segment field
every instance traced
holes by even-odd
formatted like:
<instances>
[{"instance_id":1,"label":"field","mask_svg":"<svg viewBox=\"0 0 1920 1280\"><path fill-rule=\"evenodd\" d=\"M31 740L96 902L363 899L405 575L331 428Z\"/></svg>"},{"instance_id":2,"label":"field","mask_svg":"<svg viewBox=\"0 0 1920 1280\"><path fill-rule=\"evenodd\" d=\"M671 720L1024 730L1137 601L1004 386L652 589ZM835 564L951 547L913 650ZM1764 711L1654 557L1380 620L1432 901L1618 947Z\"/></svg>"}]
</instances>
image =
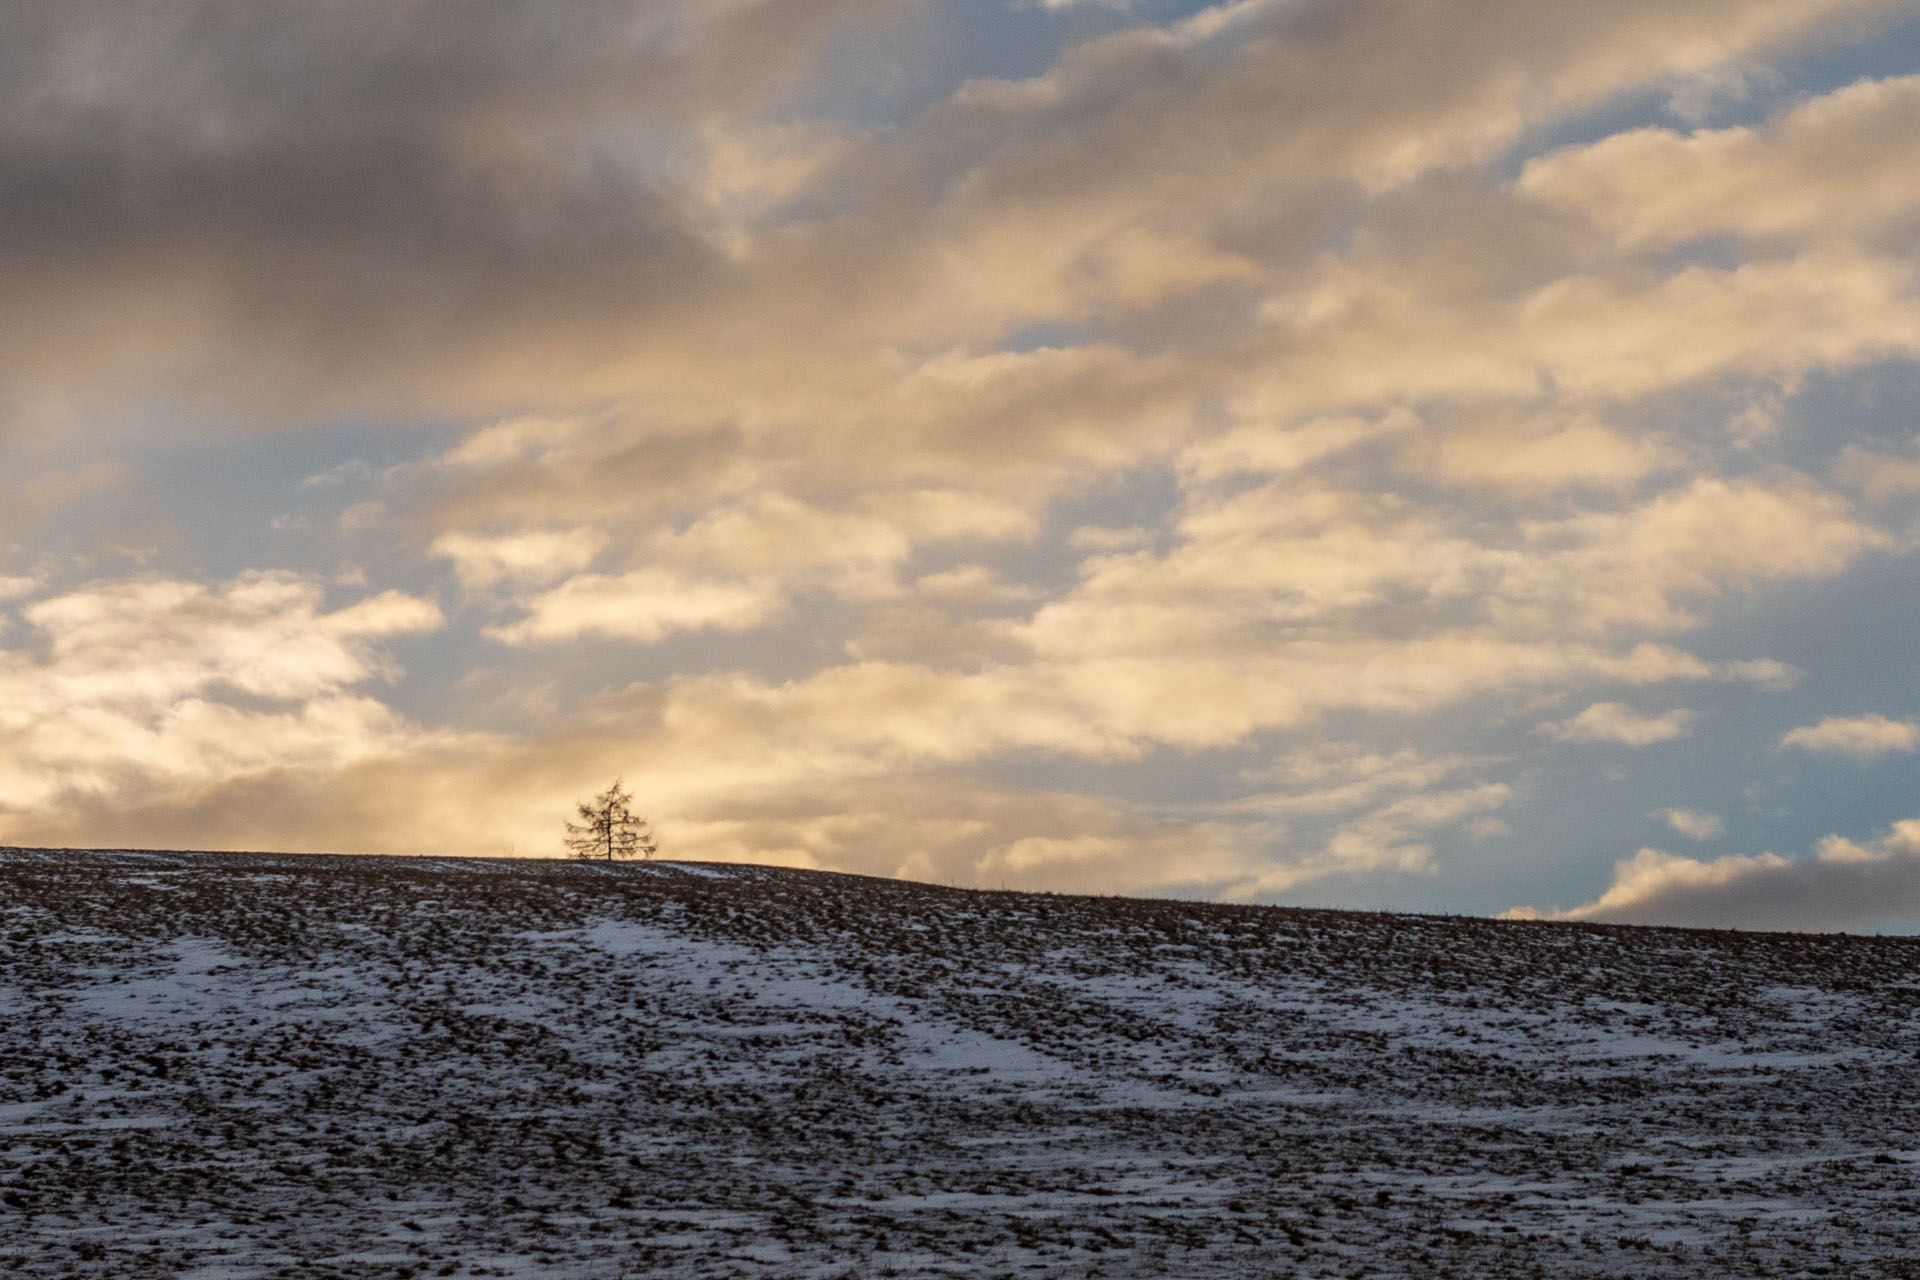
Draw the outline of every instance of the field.
<instances>
[{"instance_id":1,"label":"field","mask_svg":"<svg viewBox=\"0 0 1920 1280\"><path fill-rule=\"evenodd\" d=\"M0 851L0 1276L222 1277L1517 1276L1920 1276L1920 940L1618 928L982 892L746 866Z\"/></svg>"}]
</instances>

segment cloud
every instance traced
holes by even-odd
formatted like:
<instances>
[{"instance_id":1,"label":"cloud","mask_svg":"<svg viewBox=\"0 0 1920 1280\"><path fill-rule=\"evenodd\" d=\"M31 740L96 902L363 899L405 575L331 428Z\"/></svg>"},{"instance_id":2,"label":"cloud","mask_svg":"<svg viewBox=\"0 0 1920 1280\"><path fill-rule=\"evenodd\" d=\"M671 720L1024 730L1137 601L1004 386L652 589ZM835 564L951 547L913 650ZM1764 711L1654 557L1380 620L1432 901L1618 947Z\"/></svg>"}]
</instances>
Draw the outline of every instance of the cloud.
<instances>
[{"instance_id":1,"label":"cloud","mask_svg":"<svg viewBox=\"0 0 1920 1280\"><path fill-rule=\"evenodd\" d=\"M1683 808L1671 808L1657 811L1652 816L1661 818L1675 831L1690 838L1702 841L1715 839L1724 834L1724 824L1721 818L1714 814Z\"/></svg>"},{"instance_id":2,"label":"cloud","mask_svg":"<svg viewBox=\"0 0 1920 1280\"><path fill-rule=\"evenodd\" d=\"M1 24L7 128L0 130L0 240L9 295L37 300L38 325L0 330L0 360L36 379L119 381L128 375L300 417L299 397L315 406L380 403L486 404L552 388L561 371L602 389L624 346L666 334L686 288L719 283L723 260L666 174L701 121L736 119L793 86L849 17L880 12L872 3L629 4L588 0L555 23L521 2L471 6L435 0L399 12L359 0L323 9L275 0L236 22L213 0L133 16L83 0L52 16L18 10ZM601 132L617 120L649 121L616 147Z\"/></svg>"},{"instance_id":3,"label":"cloud","mask_svg":"<svg viewBox=\"0 0 1920 1280\"><path fill-rule=\"evenodd\" d=\"M434 554L452 560L457 578L468 589L483 589L503 583L536 585L572 574L588 565L606 542L605 533L589 528L539 529L492 537L455 533L440 534L431 547Z\"/></svg>"},{"instance_id":4,"label":"cloud","mask_svg":"<svg viewBox=\"0 0 1920 1280\"><path fill-rule=\"evenodd\" d=\"M1920 917L1920 819L1896 822L1886 836L1865 847L1835 835L1823 839L1814 858L1793 860L1771 853L1698 860L1647 848L1616 865L1613 883L1597 900L1569 911L1549 913L1550 918L1604 920L1627 923L1784 930L1849 930ZM1542 913L1523 911L1514 914L1538 916Z\"/></svg>"},{"instance_id":5,"label":"cloud","mask_svg":"<svg viewBox=\"0 0 1920 1280\"><path fill-rule=\"evenodd\" d=\"M1757 238L1811 238L1882 230L1920 216L1920 142L1920 76L1860 81L1792 107L1759 127L1696 131L1689 134L1650 128L1616 133L1596 143L1570 148L1528 161L1519 181L1521 191L1558 209L1592 219L1634 248L1664 245L1722 232Z\"/></svg>"},{"instance_id":6,"label":"cloud","mask_svg":"<svg viewBox=\"0 0 1920 1280\"><path fill-rule=\"evenodd\" d=\"M1421 437L1410 443L1404 458L1421 474L1431 475L1457 485L1536 493L1569 487L1623 487L1676 460L1674 453L1656 442L1632 439L1593 421L1578 421L1544 426L1496 421L1472 423L1463 430Z\"/></svg>"},{"instance_id":7,"label":"cloud","mask_svg":"<svg viewBox=\"0 0 1920 1280\"><path fill-rule=\"evenodd\" d=\"M1890 536L1857 518L1841 498L1797 478L1734 483L1703 477L1624 513L1590 513L1529 527L1538 552L1515 560L1501 592L1501 614L1515 621L1539 608L1592 628L1685 629L1698 621L1691 602L1784 579L1825 577L1838 573L1866 551L1890 546Z\"/></svg>"},{"instance_id":8,"label":"cloud","mask_svg":"<svg viewBox=\"0 0 1920 1280\"><path fill-rule=\"evenodd\" d=\"M1541 723L1538 732L1563 742L1604 742L1639 747L1689 736L1697 716L1692 710L1676 709L1657 716L1646 716L1623 704L1615 702L1597 702L1576 715L1561 721Z\"/></svg>"},{"instance_id":9,"label":"cloud","mask_svg":"<svg viewBox=\"0 0 1920 1280\"><path fill-rule=\"evenodd\" d=\"M925 545L1002 540L1032 531L1032 516L1018 505L993 496L945 490L870 493L838 510L821 509L773 492L711 511L681 530L658 533L640 542L633 555L649 562L624 574L578 574L526 602L526 617L487 629L490 637L515 646L592 635L649 643L686 630L751 630L784 613L795 595L813 588L857 599L886 598L901 594L898 571ZM523 584L556 577L592 558L608 539L590 529L561 534L535 531L489 539L446 533L434 543L438 553L454 558L470 583L516 576ZM502 561L516 556L511 576Z\"/></svg>"},{"instance_id":10,"label":"cloud","mask_svg":"<svg viewBox=\"0 0 1920 1280\"><path fill-rule=\"evenodd\" d=\"M1912 289L1913 266L1908 257L1825 241L1793 257L1757 259L1727 269L1694 263L1663 271L1637 263L1580 269L1577 245L1562 246L1559 271L1518 289L1469 275L1467 288L1427 289L1407 259L1422 246L1416 232L1408 245L1367 258L1325 259L1315 276L1291 280L1265 303L1260 334L1271 352L1262 373L1276 382L1266 401L1293 414L1319 413L1342 405L1416 400L1525 403L1550 394L1564 409L1576 411L1740 379L1778 379L1920 352L1920 308Z\"/></svg>"},{"instance_id":11,"label":"cloud","mask_svg":"<svg viewBox=\"0 0 1920 1280\"><path fill-rule=\"evenodd\" d=\"M323 589L314 581L283 573L249 573L218 587L161 577L99 582L34 602L21 611L26 621L43 636L49 658L45 666L28 666L24 652L8 651L15 670L103 701L162 701L215 685L266 698L295 699L376 678L388 670L367 638L434 629L442 619L433 604L391 590L330 613L322 610Z\"/></svg>"},{"instance_id":12,"label":"cloud","mask_svg":"<svg viewBox=\"0 0 1920 1280\"><path fill-rule=\"evenodd\" d=\"M1571 681L1706 678L1712 669L1655 651L1619 658L1599 652L1503 645L1490 636L1460 635L1413 643L1350 638L1263 654L1237 652L1084 657L1076 660L988 662L973 670L953 670L931 663L870 660L830 667L781 683L734 671L677 678L659 688L661 726L684 752L717 760L745 753L787 777L869 776L892 769L969 764L1012 753L1037 753L1093 761L1134 761L1166 748L1196 751L1244 744L1263 731L1295 727L1312 717L1344 709L1408 715L1454 704L1473 693Z\"/></svg>"},{"instance_id":13,"label":"cloud","mask_svg":"<svg viewBox=\"0 0 1920 1280\"><path fill-rule=\"evenodd\" d=\"M328 611L320 583L293 575L255 573L216 586L155 577L96 582L36 601L21 609L30 633L24 645L0 651L0 737L14 763L0 783L0 811L14 816L53 813L87 795L127 804L185 798L260 772L281 769L326 772L372 757L431 750L452 736L418 729L378 701L352 690L393 674L395 668L374 642L385 637L434 631L443 621L433 603L389 590Z\"/></svg>"},{"instance_id":14,"label":"cloud","mask_svg":"<svg viewBox=\"0 0 1920 1280\"><path fill-rule=\"evenodd\" d=\"M1426 837L1434 831L1508 805L1513 793L1505 784L1491 783L1448 790L1426 790L1394 801L1341 824L1330 837L1319 857L1271 868L1249 889L1253 892L1276 892L1324 874L1373 872L1385 868L1407 872L1429 869L1432 849Z\"/></svg>"},{"instance_id":15,"label":"cloud","mask_svg":"<svg viewBox=\"0 0 1920 1280\"><path fill-rule=\"evenodd\" d=\"M1787 732L1780 740L1780 747L1819 753L1845 754L1865 763L1890 753L1910 753L1920 748L1920 727L1910 721L1894 721L1876 713L1857 717L1828 717L1815 725L1798 727Z\"/></svg>"},{"instance_id":16,"label":"cloud","mask_svg":"<svg viewBox=\"0 0 1920 1280\"><path fill-rule=\"evenodd\" d=\"M1384 795L1422 791L1461 772L1487 764L1482 758L1456 754L1429 756L1407 746L1386 753L1350 745L1322 744L1293 750L1264 769L1247 771L1242 780L1277 788L1247 795L1235 802L1235 808L1274 816L1348 812L1375 802Z\"/></svg>"},{"instance_id":17,"label":"cloud","mask_svg":"<svg viewBox=\"0 0 1920 1280\"><path fill-rule=\"evenodd\" d=\"M1680 78L1668 95L1667 110L1691 123L1699 124L1718 111L1730 106L1747 103L1760 91L1784 89L1787 80L1780 72L1764 64L1745 60L1734 60Z\"/></svg>"},{"instance_id":18,"label":"cloud","mask_svg":"<svg viewBox=\"0 0 1920 1280\"><path fill-rule=\"evenodd\" d=\"M32 527L75 501L93 494L125 487L131 478L126 464L116 459L102 458L77 466L51 468L10 486L5 513L0 513L0 529Z\"/></svg>"},{"instance_id":19,"label":"cloud","mask_svg":"<svg viewBox=\"0 0 1920 1280\"><path fill-rule=\"evenodd\" d=\"M1920 457L1913 456L1915 441L1910 444L1905 456L1887 454L1857 445L1847 445L1839 453L1834 468L1837 480L1863 493L1869 502L1882 503L1920 491Z\"/></svg>"},{"instance_id":20,"label":"cloud","mask_svg":"<svg viewBox=\"0 0 1920 1280\"><path fill-rule=\"evenodd\" d=\"M588 574L575 577L531 599L527 616L513 623L487 628L488 637L509 645L530 645L593 636L651 643L679 632L707 630L744 630L764 624L782 605L783 593L775 583L690 579L666 570L644 569L621 575Z\"/></svg>"},{"instance_id":21,"label":"cloud","mask_svg":"<svg viewBox=\"0 0 1920 1280\"><path fill-rule=\"evenodd\" d=\"M913 591L940 600L984 604L1021 602L1031 599L1035 592L1030 588L1006 582L995 572L983 565L967 564L950 569L923 575L913 582Z\"/></svg>"},{"instance_id":22,"label":"cloud","mask_svg":"<svg viewBox=\"0 0 1920 1280\"><path fill-rule=\"evenodd\" d=\"M653 540L647 552L654 557L739 574L772 574L795 586L816 579L841 591L856 594L890 594L896 570L924 545L960 542L998 542L1030 535L1036 527L1031 513L1017 503L990 494L942 489L869 492L838 510L821 509L774 492L706 514L679 533Z\"/></svg>"},{"instance_id":23,"label":"cloud","mask_svg":"<svg viewBox=\"0 0 1920 1280\"><path fill-rule=\"evenodd\" d=\"M1240 475L1275 475L1296 471L1375 438L1407 432L1417 425L1417 418L1400 409L1375 420L1352 416L1312 417L1295 423L1249 422L1189 445L1178 458L1178 469L1186 481L1202 484Z\"/></svg>"},{"instance_id":24,"label":"cloud","mask_svg":"<svg viewBox=\"0 0 1920 1280\"><path fill-rule=\"evenodd\" d=\"M819 117L764 116L810 99L802 88L836 47L878 51L921 12L867 1L630 4L588 0L556 22L525 3L412 5L402 16L364 0L324 9L276 0L235 25L209 0L134 18L96 0L4 25L10 127L0 132L5 283L35 323L0 330L0 361L42 388L155 388L295 419L340 407L487 413L510 404L573 408L637 396L710 424L847 386L861 351L953 351L969 362L1019 325L1153 311L1184 297L1247 287L1310 258L1357 196L1493 159L1532 126L1631 89L1702 74L1897 7L1854 0L1702 1L1681 14L1647 1L1558 16L1506 0L1452 6L1443 23L1417 4L1224 6L1162 28L1145 23L1070 47L1041 75L1013 82L979 75L895 128L856 127L843 95L823 94ZM1051 430L1023 437L1045 451Z\"/></svg>"},{"instance_id":25,"label":"cloud","mask_svg":"<svg viewBox=\"0 0 1920 1280\"><path fill-rule=\"evenodd\" d=\"M1644 684L1677 679L1741 679L1779 688L1795 675L1785 664L1761 658L1715 664L1638 637L1696 623L1696 602L1777 578L1834 574L1883 536L1854 520L1842 502L1804 484L1694 482L1624 510L1512 526L1384 495L1306 484L1288 477L1249 487L1189 493L1165 550L1120 548L1087 557L1078 582L1005 631L1053 674L1046 682L1056 692L1087 690L1084 715L1133 739L1209 747L1297 724L1338 707L1413 714L1498 690L1575 687L1608 678ZM1652 741L1686 732L1691 713L1678 711L1649 721L1609 705L1561 728L1569 735Z\"/></svg>"},{"instance_id":26,"label":"cloud","mask_svg":"<svg viewBox=\"0 0 1920 1280\"><path fill-rule=\"evenodd\" d=\"M330 613L318 621L318 628L322 633L340 637L375 637L434 631L443 625L444 617L437 604L396 590L387 590Z\"/></svg>"}]
</instances>

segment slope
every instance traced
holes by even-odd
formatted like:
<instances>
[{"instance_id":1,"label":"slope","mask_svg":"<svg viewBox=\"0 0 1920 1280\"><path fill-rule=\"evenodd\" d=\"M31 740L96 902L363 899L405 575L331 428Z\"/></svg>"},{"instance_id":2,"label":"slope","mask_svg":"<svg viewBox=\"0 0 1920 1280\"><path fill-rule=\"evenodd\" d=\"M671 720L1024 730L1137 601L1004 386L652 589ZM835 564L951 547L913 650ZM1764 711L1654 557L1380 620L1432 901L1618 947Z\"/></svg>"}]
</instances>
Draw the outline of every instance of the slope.
<instances>
[{"instance_id":1,"label":"slope","mask_svg":"<svg viewBox=\"0 0 1920 1280\"><path fill-rule=\"evenodd\" d=\"M9 850L0 862L0 1271L25 1276L1222 1276L1919 1274L1920 1107L1920 941L1656 930L997 893L761 867Z\"/></svg>"}]
</instances>

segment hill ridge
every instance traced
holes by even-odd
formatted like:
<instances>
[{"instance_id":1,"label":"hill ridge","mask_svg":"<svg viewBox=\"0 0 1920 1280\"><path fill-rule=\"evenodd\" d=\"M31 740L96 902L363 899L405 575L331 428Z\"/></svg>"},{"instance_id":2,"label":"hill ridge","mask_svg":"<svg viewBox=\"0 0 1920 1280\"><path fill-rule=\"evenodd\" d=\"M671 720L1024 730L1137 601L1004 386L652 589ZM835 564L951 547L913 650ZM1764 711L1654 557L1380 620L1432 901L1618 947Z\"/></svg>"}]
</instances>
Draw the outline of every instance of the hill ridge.
<instances>
[{"instance_id":1,"label":"hill ridge","mask_svg":"<svg viewBox=\"0 0 1920 1280\"><path fill-rule=\"evenodd\" d=\"M649 874L649 868L701 876L716 871L825 877L967 894L1182 905L1201 908L1331 914L1433 921L1468 921L1524 928L1715 934L1791 938L1874 938L1920 945L1920 935L1867 934L1844 931L1754 929L1736 925L1686 925L1482 915L1372 907L1317 906L1225 901L1175 896L1024 889L957 884L834 869L780 864L657 858L608 862L557 855L549 857L466 854L343 853L318 851L202 850L160 848L0 846L0 864L21 854L50 864L75 859L105 864L122 855L135 859L179 858L182 870L204 859L220 860L237 870L278 859L310 860L316 865L350 862L432 869L484 870L496 873L574 871L589 874Z\"/></svg>"}]
</instances>

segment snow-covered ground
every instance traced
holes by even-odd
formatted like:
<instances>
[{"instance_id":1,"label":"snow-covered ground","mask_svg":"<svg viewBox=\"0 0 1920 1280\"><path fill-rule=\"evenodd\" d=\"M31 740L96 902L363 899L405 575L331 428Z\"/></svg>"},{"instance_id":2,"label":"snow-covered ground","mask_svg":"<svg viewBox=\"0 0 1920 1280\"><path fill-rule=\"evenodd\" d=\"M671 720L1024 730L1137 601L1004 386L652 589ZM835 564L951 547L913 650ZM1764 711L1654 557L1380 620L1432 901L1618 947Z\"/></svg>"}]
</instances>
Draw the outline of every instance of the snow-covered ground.
<instances>
[{"instance_id":1,"label":"snow-covered ground","mask_svg":"<svg viewBox=\"0 0 1920 1280\"><path fill-rule=\"evenodd\" d=\"M0 851L0 1276L289 1276L1689 1276L1920 1275L1920 941L1653 930L988 893L776 869L320 857Z\"/></svg>"}]
</instances>

